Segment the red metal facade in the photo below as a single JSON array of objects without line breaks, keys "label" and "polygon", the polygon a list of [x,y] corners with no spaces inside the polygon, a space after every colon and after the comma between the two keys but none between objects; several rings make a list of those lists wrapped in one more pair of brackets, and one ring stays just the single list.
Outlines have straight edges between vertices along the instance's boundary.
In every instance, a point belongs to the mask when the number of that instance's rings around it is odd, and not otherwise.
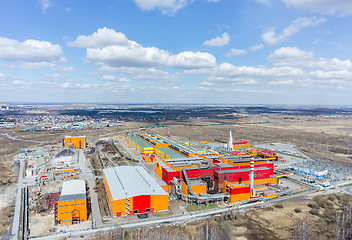
[{"label": "red metal facade", "polygon": [[227,193],[228,191],[231,195],[236,194],[249,193],[250,191],[250,187],[246,186],[247,187],[241,187],[235,188],[227,187]]},{"label": "red metal facade", "polygon": [[139,195],[141,196],[137,196],[133,197],[133,208],[134,210],[138,210],[138,213],[145,213],[147,208],[150,208],[150,199],[151,199],[150,195]]},{"label": "red metal facade", "polygon": [[[249,181],[249,174],[250,168],[249,163],[248,165],[238,166],[234,166],[221,168],[221,170],[241,169],[246,170],[242,172],[224,173],[219,173],[220,168],[196,169],[186,170],[189,178],[210,177],[218,184],[222,184],[224,180],[232,182],[237,182],[241,183],[243,181]],[[255,164],[254,173],[254,178],[255,180],[259,179],[263,179],[270,178],[270,176],[274,174],[274,163],[266,163],[264,164]],[[165,183],[169,185],[171,180],[175,177],[178,179],[181,179],[185,176],[182,176],[182,172],[173,170],[169,171],[162,167],[162,179]],[[262,170],[258,170],[259,167],[265,167],[268,169]],[[223,187],[218,186],[221,188]]]}]

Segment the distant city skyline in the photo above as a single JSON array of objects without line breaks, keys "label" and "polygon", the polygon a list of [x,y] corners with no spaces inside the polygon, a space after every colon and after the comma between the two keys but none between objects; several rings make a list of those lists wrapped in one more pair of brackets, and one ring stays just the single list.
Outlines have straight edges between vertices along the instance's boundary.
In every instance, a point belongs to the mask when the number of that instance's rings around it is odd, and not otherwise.
[{"label": "distant city skyline", "polygon": [[225,0],[107,0],[103,1],[81,0],[5,0],[0,10],[0,102],[43,103],[76,103],[195,104],[282,104],[313,105],[349,105],[352,101],[352,30],[352,2],[348,0],[335,1],[331,0],[245,0],[241,1]]}]

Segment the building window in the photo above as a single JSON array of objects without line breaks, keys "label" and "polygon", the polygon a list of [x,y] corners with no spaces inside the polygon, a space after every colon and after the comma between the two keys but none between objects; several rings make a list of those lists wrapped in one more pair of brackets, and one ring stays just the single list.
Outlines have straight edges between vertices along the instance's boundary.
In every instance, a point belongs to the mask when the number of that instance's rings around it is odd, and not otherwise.
[{"label": "building window", "polygon": [[74,206],[74,204],[71,204],[71,206]]},{"label": "building window", "polygon": [[64,213],[60,213],[58,214],[62,214]]},{"label": "building window", "polygon": [[61,207],[63,207],[63,205],[58,206]]},{"label": "building window", "polygon": [[68,214],[68,212],[65,212],[65,214]]},{"label": "building window", "polygon": [[85,203],[80,204],[83,205],[85,205]]},{"label": "building window", "polygon": [[65,205],[67,207],[70,205]]}]

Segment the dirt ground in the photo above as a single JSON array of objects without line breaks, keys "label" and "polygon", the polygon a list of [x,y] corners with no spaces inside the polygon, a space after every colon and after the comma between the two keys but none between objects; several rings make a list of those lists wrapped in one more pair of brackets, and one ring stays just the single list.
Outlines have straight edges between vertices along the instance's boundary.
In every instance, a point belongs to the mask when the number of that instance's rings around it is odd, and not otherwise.
[{"label": "dirt ground", "polygon": [[43,215],[45,216],[39,215],[41,214],[38,214],[30,216],[30,221],[29,225],[31,233],[30,231],[30,235],[32,236],[39,235],[50,232],[53,228],[54,224],[54,218],[53,214]]}]

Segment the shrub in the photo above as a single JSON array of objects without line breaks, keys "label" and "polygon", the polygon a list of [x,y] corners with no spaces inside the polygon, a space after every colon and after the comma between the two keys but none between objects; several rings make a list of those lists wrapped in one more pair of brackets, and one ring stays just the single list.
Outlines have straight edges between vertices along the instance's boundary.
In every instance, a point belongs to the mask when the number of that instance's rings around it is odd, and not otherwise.
[{"label": "shrub", "polygon": [[299,208],[295,208],[294,211],[297,213],[299,213],[303,211]]},{"label": "shrub", "polygon": [[329,195],[331,196],[328,196],[328,200],[333,201],[335,200],[335,197],[333,195]]},{"label": "shrub", "polygon": [[331,208],[332,204],[332,203],[328,201],[328,199],[322,196],[316,196],[315,198],[314,196],[314,201],[322,208],[326,208],[330,206]]},{"label": "shrub", "polygon": [[314,203],[308,203],[307,206],[313,209],[319,209],[320,208],[318,204],[313,202]]},{"label": "shrub", "polygon": [[282,203],[278,203],[274,205],[276,208],[283,208],[284,207]]},{"label": "shrub", "polygon": [[264,211],[273,211],[274,209],[274,207],[270,206],[263,208]]},{"label": "shrub", "polygon": [[313,215],[319,216],[319,211],[320,210],[313,208],[308,212]]}]

